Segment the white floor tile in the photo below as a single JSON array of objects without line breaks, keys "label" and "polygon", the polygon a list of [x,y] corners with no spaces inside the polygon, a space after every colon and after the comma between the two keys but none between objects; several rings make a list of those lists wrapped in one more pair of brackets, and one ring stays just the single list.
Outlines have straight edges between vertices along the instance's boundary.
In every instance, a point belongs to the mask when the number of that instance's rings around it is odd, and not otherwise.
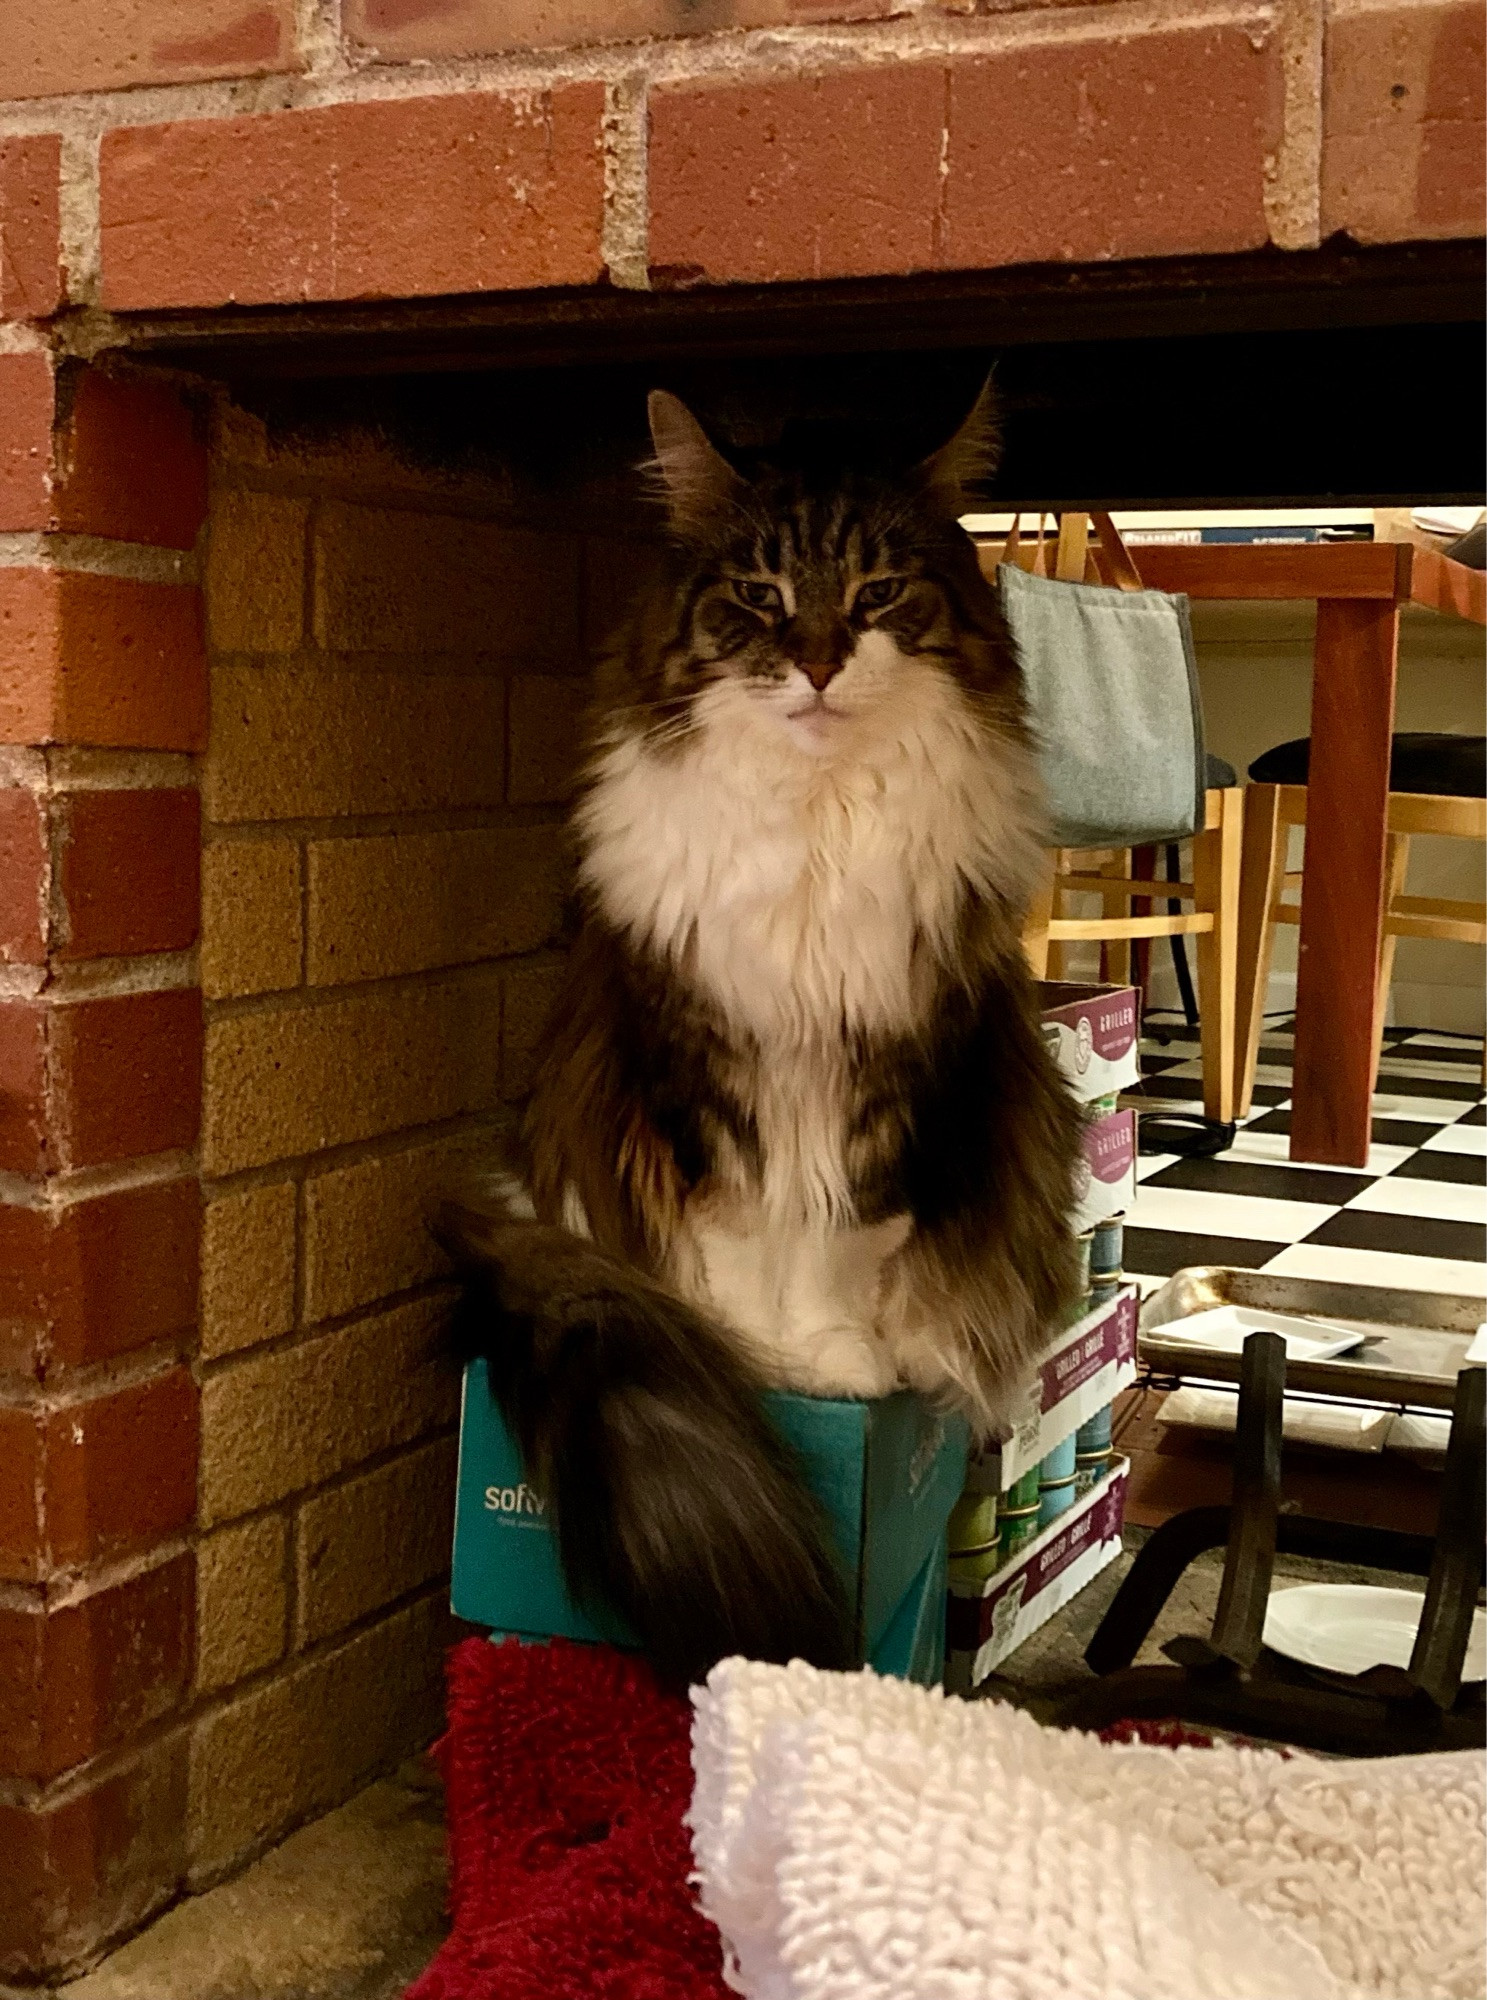
[{"label": "white floor tile", "polygon": [[1175,1163],[1180,1155],[1164,1155],[1137,1156],[1137,1179],[1140,1183],[1162,1169]]},{"label": "white floor tile", "polygon": [[1210,1191],[1147,1186],[1142,1187],[1133,1221],[1137,1227],[1292,1244],[1321,1226],[1337,1210],[1336,1205],[1229,1195]]},{"label": "white floor tile", "polygon": [[1348,1212],[1370,1212],[1480,1224],[1487,1223],[1487,1188],[1411,1178],[1387,1178],[1373,1182],[1347,1204]]},{"label": "white floor tile", "polygon": [[1445,1126],[1425,1141],[1422,1150],[1443,1151],[1472,1155],[1487,1155],[1487,1127],[1458,1125]]},{"label": "white floor tile", "polygon": [[1459,1118],[1469,1106],[1458,1100],[1418,1097],[1388,1091],[1386,1079],[1380,1078],[1380,1087],[1373,1096],[1372,1115],[1375,1119],[1397,1120],[1424,1123],[1444,1124]]},{"label": "white floor tile", "polygon": [[1321,1170],[1311,1163],[1292,1162],[1289,1157],[1289,1134],[1242,1129],[1237,1133],[1234,1146],[1219,1158],[1268,1164],[1293,1165],[1302,1170],[1355,1173],[1362,1177],[1387,1174],[1408,1159],[1416,1148],[1401,1146],[1375,1145],[1370,1148],[1367,1165],[1362,1168],[1328,1166]]},{"label": "white floor tile", "polygon": [[1487,1264],[1313,1244],[1294,1243],[1265,1265],[1268,1272],[1342,1283],[1482,1296],[1487,1279]]}]

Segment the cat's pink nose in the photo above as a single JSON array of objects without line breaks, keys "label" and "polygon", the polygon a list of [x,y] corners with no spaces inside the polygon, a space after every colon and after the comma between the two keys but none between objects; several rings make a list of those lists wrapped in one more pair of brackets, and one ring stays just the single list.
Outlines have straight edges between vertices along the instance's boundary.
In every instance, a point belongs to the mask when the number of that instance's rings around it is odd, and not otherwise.
[{"label": "cat's pink nose", "polygon": [[843,662],[831,660],[800,662],[801,668],[817,692],[823,692],[832,679],[842,670]]}]

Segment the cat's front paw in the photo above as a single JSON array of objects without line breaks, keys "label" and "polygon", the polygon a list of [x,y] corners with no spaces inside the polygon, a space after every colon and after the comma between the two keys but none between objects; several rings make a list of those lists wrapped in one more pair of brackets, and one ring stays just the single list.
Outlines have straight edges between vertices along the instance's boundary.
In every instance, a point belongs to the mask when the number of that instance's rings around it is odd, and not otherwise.
[{"label": "cat's front paw", "polygon": [[885,1344],[874,1336],[849,1328],[817,1334],[809,1344],[788,1357],[793,1373],[798,1373],[799,1380],[790,1384],[807,1394],[827,1399],[874,1400],[890,1395],[900,1386],[895,1361]]}]

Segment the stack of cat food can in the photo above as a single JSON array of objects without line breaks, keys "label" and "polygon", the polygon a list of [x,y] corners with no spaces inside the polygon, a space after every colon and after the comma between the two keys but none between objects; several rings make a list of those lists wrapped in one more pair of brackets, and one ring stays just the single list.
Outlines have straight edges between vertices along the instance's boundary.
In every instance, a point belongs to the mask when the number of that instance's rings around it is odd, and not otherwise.
[{"label": "stack of cat food can", "polygon": [[947,1688],[968,1693],[1120,1552],[1128,1463],[1112,1451],[1111,1400],[1134,1382],[1138,1294],[1123,1276],[1124,1222],[1135,1193],[1134,1117],[1119,1109],[1119,1095],[1138,1082],[1139,996],[1133,989],[1063,985],[1044,986],[1044,1039],[1078,1106],[1084,1128],[1083,1170],[1070,1214],[1080,1262],[1074,1292],[1021,1396],[1004,1414],[1002,1435],[971,1454],[967,1489],[950,1522]]}]

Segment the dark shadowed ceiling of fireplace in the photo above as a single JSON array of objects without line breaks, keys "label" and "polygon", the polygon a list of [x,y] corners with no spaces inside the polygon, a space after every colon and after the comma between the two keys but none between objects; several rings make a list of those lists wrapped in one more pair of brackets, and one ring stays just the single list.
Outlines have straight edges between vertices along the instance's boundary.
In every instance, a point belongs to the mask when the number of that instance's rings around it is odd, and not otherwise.
[{"label": "dark shadowed ceiling of fireplace", "polygon": [[1340,240],[1315,252],[833,284],[641,294],[611,291],[138,317],[129,329],[136,354],[226,380],[243,401],[290,428],[369,422],[398,435],[410,451],[447,462],[488,456],[555,490],[619,473],[644,449],[644,392],[655,385],[677,389],[724,440],[765,446],[797,422],[846,424],[874,452],[917,455],[947,433],[994,367],[1003,416],[1003,459],[987,498],[1026,506],[1473,501],[1484,487],[1483,245],[1458,242],[1363,251]]}]

